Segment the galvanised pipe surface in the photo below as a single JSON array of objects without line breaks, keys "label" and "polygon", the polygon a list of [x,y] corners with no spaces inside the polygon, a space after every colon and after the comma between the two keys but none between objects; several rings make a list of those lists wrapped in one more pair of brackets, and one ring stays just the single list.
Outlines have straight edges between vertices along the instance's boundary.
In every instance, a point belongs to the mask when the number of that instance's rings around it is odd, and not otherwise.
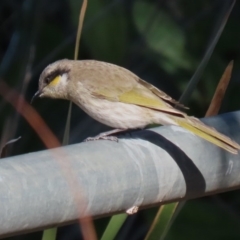
[{"label": "galvanised pipe surface", "polygon": [[[98,141],[76,144],[56,149],[48,150],[7,158],[0,161],[0,237],[5,237],[11,235],[69,223],[90,214],[94,217],[99,217],[118,212],[122,212],[134,206],[143,207],[205,196],[215,193],[240,188],[240,156],[229,153],[176,126],[164,126],[149,130],[135,131],[120,136],[119,142],[106,141],[102,140]],[[240,111],[203,120],[240,143]]]}]

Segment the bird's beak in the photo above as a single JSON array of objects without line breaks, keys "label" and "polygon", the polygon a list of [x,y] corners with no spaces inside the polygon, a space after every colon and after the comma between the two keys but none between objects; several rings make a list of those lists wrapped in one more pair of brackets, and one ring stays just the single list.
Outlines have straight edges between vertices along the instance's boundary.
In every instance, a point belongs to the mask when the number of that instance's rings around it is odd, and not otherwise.
[{"label": "bird's beak", "polygon": [[35,99],[40,96],[41,92],[42,91],[37,91],[32,98],[30,103],[32,104],[34,100]]}]

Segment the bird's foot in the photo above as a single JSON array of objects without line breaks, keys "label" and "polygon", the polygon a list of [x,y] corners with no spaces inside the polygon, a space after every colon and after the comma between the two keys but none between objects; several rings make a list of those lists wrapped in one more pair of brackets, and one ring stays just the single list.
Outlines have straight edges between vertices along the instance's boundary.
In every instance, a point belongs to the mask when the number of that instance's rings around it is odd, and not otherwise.
[{"label": "bird's foot", "polygon": [[114,136],[110,136],[104,135],[106,136],[102,135],[103,136],[97,135],[99,136],[91,137],[89,137],[83,141],[86,142],[100,140],[108,140],[118,142],[118,138]]},{"label": "bird's foot", "polygon": [[91,141],[102,140],[108,140],[118,142],[118,138],[115,136],[110,136],[113,134],[121,132],[126,131],[126,129],[115,129],[105,132],[102,133],[94,137],[89,137],[83,141],[86,142]]}]

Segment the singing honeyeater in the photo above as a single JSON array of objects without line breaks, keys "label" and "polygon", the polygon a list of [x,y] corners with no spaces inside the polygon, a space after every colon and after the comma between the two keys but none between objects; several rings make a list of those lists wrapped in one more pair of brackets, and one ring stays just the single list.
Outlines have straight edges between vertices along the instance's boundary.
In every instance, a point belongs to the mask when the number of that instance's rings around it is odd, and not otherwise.
[{"label": "singing honeyeater", "polygon": [[[147,82],[146,82],[130,71],[122,67],[112,64],[104,62],[92,60],[83,60],[79,61],[64,59],[54,62],[46,67],[40,76],[39,83],[39,90],[34,96],[55,98],[71,100],[93,118],[102,123],[116,129],[110,133],[129,129],[143,128],[150,124],[177,125],[228,151],[236,154],[238,149],[240,149],[240,145],[235,142],[226,136],[207,126],[198,119],[190,116],[179,110],[175,109],[172,105],[178,105],[177,101],[173,99],[165,93]],[[109,134],[99,135],[102,138]]]}]

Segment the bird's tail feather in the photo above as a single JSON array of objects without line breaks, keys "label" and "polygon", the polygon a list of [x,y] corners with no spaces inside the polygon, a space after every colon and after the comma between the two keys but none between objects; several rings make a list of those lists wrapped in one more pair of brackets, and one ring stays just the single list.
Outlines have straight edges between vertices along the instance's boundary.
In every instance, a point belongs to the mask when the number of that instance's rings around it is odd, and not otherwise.
[{"label": "bird's tail feather", "polygon": [[192,117],[186,117],[188,118],[184,118],[180,119],[179,117],[176,121],[178,125],[186,129],[204,139],[228,151],[234,154],[238,154],[238,149],[240,149],[240,145],[226,136],[220,133],[216,130],[213,128],[206,125],[202,122],[196,118]]}]

